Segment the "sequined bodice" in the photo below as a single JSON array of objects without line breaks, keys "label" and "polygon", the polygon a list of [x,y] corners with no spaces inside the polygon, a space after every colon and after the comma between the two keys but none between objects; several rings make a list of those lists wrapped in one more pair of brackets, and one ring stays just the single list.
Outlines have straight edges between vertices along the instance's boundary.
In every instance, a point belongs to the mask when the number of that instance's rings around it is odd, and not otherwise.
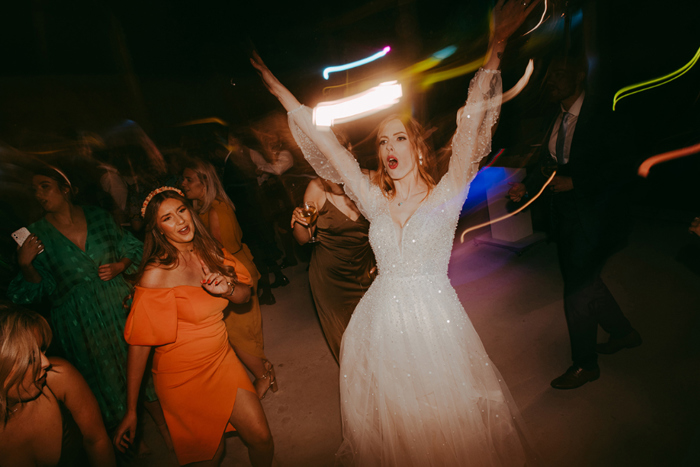
[{"label": "sequined bodice", "polygon": [[[411,277],[429,275],[446,275],[459,214],[465,197],[460,193],[456,193],[447,183],[439,183],[428,197],[417,209],[402,228],[394,222],[389,211],[390,200],[381,203],[371,221],[369,233],[369,238],[376,257],[380,276]],[[377,189],[372,195],[384,196]]]}]

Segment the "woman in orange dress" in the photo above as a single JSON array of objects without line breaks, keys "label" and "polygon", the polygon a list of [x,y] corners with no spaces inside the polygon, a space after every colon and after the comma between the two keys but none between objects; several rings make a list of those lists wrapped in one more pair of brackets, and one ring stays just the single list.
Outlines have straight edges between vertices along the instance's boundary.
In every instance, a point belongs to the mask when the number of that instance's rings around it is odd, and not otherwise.
[{"label": "woman in orange dress", "polygon": [[133,441],[137,423],[136,406],[140,384],[151,347],[156,347],[152,370],[156,393],[160,399],[179,463],[183,465],[198,462],[202,465],[218,465],[223,455],[225,431],[236,430],[248,448],[251,464],[255,466],[271,466],[274,448],[272,437],[263,411],[254,388],[243,367],[230,347],[222,313],[229,302],[243,303],[249,300],[252,284],[249,273],[235,258],[219,248],[190,208],[181,192],[175,188],[163,187],[151,193],[144,203],[142,212],[146,226],[143,261],[140,266],[133,304],[125,329],[125,338],[129,344],[127,368],[128,383],[127,412],[114,437],[115,446],[123,452]]}]

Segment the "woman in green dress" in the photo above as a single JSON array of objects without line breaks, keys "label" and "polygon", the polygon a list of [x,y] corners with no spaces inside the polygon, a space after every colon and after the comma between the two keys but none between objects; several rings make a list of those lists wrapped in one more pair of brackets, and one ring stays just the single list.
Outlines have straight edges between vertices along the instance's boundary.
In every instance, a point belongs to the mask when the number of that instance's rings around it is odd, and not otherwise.
[{"label": "woman in green dress", "polygon": [[[31,234],[18,251],[18,260],[21,271],[9,285],[8,297],[17,304],[37,302],[47,295],[52,303],[51,321],[54,333],[64,350],[67,358],[82,374],[97,399],[108,429],[119,423],[126,410],[126,371],[127,345],[122,336],[127,314],[122,302],[131,293],[131,287],[121,273],[134,272],[141,259],[143,245],[130,234],[123,231],[106,211],[95,207],[80,207],[72,203],[73,188],[67,177],[55,168],[38,170],[33,177],[35,196],[45,211],[45,216],[28,227]],[[146,392],[146,400],[156,401],[152,385]],[[147,405],[149,410],[159,424],[157,412]]]}]

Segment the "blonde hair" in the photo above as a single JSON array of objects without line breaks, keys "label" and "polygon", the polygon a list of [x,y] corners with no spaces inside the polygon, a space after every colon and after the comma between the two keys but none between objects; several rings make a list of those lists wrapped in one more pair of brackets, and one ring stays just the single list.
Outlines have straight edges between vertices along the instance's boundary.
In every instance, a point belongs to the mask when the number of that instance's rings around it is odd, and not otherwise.
[{"label": "blonde hair", "polygon": [[8,406],[8,394],[10,390],[20,384],[28,371],[32,371],[35,381],[41,372],[41,353],[50,345],[52,338],[52,332],[46,320],[38,313],[10,304],[0,303],[0,420],[6,423],[9,415]]},{"label": "blonde hair", "polygon": [[[380,187],[384,195],[392,200],[395,195],[395,183],[388,173],[385,166],[385,162],[379,153],[380,136],[385,126],[390,122],[394,120],[400,120],[406,129],[412,152],[420,177],[425,181],[428,186],[428,194],[436,185],[435,176],[436,166],[433,153],[423,137],[423,130],[420,124],[414,119],[410,117],[395,114],[387,117],[378,125],[375,145],[378,162],[378,169],[373,177],[372,182]],[[420,162],[419,156],[422,156],[422,165]]]},{"label": "blonde hair", "polygon": [[184,165],[183,169],[189,169],[195,172],[200,182],[204,185],[205,189],[204,201],[200,204],[199,200],[193,200],[193,204],[195,209],[198,213],[203,214],[209,211],[214,201],[218,200],[228,205],[231,209],[235,211],[235,206],[224,190],[215,168],[211,163],[198,159],[193,159]]}]

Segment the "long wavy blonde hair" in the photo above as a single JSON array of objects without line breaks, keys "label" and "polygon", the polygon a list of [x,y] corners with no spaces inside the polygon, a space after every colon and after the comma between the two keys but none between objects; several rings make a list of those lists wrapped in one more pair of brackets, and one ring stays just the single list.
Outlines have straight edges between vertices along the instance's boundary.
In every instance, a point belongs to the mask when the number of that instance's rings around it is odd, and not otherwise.
[{"label": "long wavy blonde hair", "polygon": [[20,385],[27,372],[31,370],[34,382],[41,372],[41,354],[50,345],[52,338],[52,332],[46,320],[37,313],[12,304],[0,303],[0,420],[6,423],[9,415],[8,406],[8,394],[11,389]]},{"label": "long wavy blonde hair", "polygon": [[[375,145],[378,162],[378,168],[373,177],[372,182],[380,187],[384,195],[390,199],[393,199],[395,195],[395,183],[388,173],[385,166],[386,162],[379,155],[380,136],[388,123],[394,120],[398,120],[402,122],[407,132],[409,142],[411,146],[411,153],[414,159],[419,172],[419,176],[425,181],[428,186],[428,193],[433,189],[436,184],[436,170],[435,157],[433,152],[423,137],[423,130],[421,125],[414,119],[409,116],[405,116],[397,114],[393,114],[384,119],[378,126]],[[420,162],[420,156],[422,156],[422,165]]]},{"label": "long wavy blonde hair", "polygon": [[204,200],[201,204],[198,200],[193,200],[193,204],[198,213],[203,214],[209,211],[213,202],[218,200],[228,205],[235,211],[235,206],[226,193],[215,169],[211,163],[198,159],[192,159],[184,164],[183,169],[189,169],[195,172],[199,181],[205,186],[205,193]]}]

